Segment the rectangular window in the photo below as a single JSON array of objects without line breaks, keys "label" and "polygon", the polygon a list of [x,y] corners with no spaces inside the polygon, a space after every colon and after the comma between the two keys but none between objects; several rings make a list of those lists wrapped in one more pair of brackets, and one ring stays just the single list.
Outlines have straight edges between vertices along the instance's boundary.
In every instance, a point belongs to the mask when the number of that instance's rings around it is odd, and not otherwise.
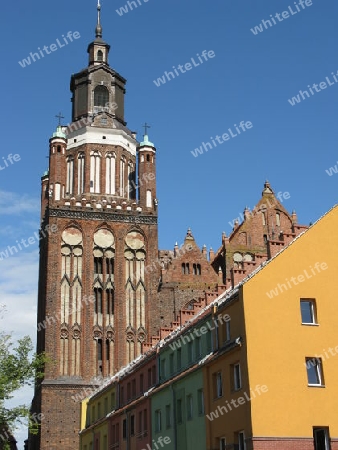
[{"label": "rectangular window", "polygon": [[314,449],[317,450],[329,450],[330,448],[330,444],[329,429],[326,427],[314,427],[313,429],[314,445]]},{"label": "rectangular window", "polygon": [[155,385],[157,380],[156,371],[156,365],[153,365],[152,368],[152,385]]},{"label": "rectangular window", "polygon": [[241,364],[237,363],[233,365],[232,364],[233,378],[233,390],[235,390],[236,391],[241,389],[242,385],[241,376],[241,372],[240,365]]},{"label": "rectangular window", "polygon": [[127,401],[129,401],[131,397],[131,385],[129,381],[127,384]]},{"label": "rectangular window", "polygon": [[188,362],[191,363],[192,363],[193,359],[194,359],[193,350],[193,342],[191,341],[189,342],[188,343],[188,349],[187,347],[188,353]]},{"label": "rectangular window", "polygon": [[136,381],[134,378],[132,381],[132,398],[135,398],[136,396]]},{"label": "rectangular window", "polygon": [[151,381],[152,375],[151,368],[149,368],[148,371],[148,388],[150,388],[152,384]]},{"label": "rectangular window", "polygon": [[238,434],[238,450],[246,450],[245,435],[244,431],[240,431]]},{"label": "rectangular window", "polygon": [[140,374],[140,391],[143,395],[144,389],[144,375],[142,374]]},{"label": "rectangular window", "polygon": [[225,322],[225,342],[227,342],[231,340],[231,334],[230,321],[226,321],[228,322]]},{"label": "rectangular window", "polygon": [[112,411],[115,410],[115,392],[111,393],[111,409]]},{"label": "rectangular window", "polygon": [[163,359],[161,361],[161,378],[162,380],[166,378],[166,361],[167,360]]},{"label": "rectangular window", "polygon": [[101,404],[99,401],[98,406],[98,419],[102,418],[101,417]]},{"label": "rectangular window", "polygon": [[169,357],[169,366],[170,374],[171,376],[174,372],[174,355],[172,352]]},{"label": "rectangular window", "polygon": [[142,423],[143,411],[140,411],[138,417],[138,433],[141,433],[143,431],[142,428]]},{"label": "rectangular window", "polygon": [[211,331],[209,328],[207,335],[206,333],[207,347],[207,351],[208,353],[212,351],[213,349],[213,336]]},{"label": "rectangular window", "polygon": [[216,372],[218,373],[213,374],[213,392],[214,398],[219,398],[223,396],[222,377],[222,376],[221,372]]},{"label": "rectangular window", "polygon": [[222,437],[221,437],[219,441],[219,450],[226,450],[226,438]]},{"label": "rectangular window", "polygon": [[148,418],[147,413],[147,409],[144,409],[144,413],[143,416],[144,414],[143,421],[144,419],[144,424],[143,428],[146,433],[147,429],[147,420]]},{"label": "rectangular window", "polygon": [[188,395],[186,399],[187,416],[187,420],[192,420],[193,416],[193,399],[192,395]]},{"label": "rectangular window", "polygon": [[198,413],[199,415],[203,415],[204,413],[204,398],[203,389],[199,389],[197,392],[198,406]]},{"label": "rectangular window", "polygon": [[317,323],[316,316],[316,308],[315,301],[313,300],[305,299],[301,299],[300,302],[302,324],[315,324]]},{"label": "rectangular window", "polygon": [[155,413],[155,432],[159,433],[162,429],[161,411],[162,410],[156,410]]},{"label": "rectangular window", "polygon": [[134,436],[135,434],[135,417],[136,416],[132,415],[130,417],[130,432],[131,436]]},{"label": "rectangular window", "polygon": [[321,358],[311,357],[313,358],[306,358],[306,365],[308,381],[308,385],[315,386],[323,386],[324,384],[323,370],[322,366],[322,362]]},{"label": "rectangular window", "polygon": [[125,418],[123,421],[123,439],[126,439],[127,435],[127,422]]},{"label": "rectangular window", "polygon": [[197,358],[201,356],[202,352],[201,341],[201,337],[197,337],[195,341],[195,353]]},{"label": "rectangular window", "polygon": [[183,422],[183,418],[182,405],[182,401],[183,400],[179,399],[177,401],[177,423],[180,424]]},{"label": "rectangular window", "polygon": [[182,366],[182,352],[180,348],[178,349],[177,350],[177,370],[180,370]]},{"label": "rectangular window", "polygon": [[108,400],[107,396],[104,400],[104,415],[107,415],[108,413]]},{"label": "rectangular window", "polygon": [[170,405],[166,405],[165,412],[166,410],[166,429],[171,428],[171,407]]}]

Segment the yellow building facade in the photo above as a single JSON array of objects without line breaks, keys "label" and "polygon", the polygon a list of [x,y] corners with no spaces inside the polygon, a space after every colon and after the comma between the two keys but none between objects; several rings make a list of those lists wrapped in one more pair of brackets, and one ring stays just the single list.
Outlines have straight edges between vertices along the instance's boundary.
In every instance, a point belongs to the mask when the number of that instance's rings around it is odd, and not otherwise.
[{"label": "yellow building facade", "polygon": [[210,386],[206,400],[207,449],[236,448],[242,450],[338,450],[338,424],[337,415],[338,393],[338,259],[338,207],[336,206],[286,248],[245,280],[235,289],[219,299],[216,315],[227,313],[231,316],[230,329],[224,325],[218,328],[219,349],[210,360],[205,369],[205,380]]}]

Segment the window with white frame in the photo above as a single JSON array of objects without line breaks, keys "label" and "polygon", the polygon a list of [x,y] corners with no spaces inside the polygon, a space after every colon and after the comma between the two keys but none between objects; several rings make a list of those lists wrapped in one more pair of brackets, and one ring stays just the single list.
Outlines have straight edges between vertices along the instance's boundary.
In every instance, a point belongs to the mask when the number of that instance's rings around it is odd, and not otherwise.
[{"label": "window with white frame", "polygon": [[106,194],[114,195],[115,193],[115,188],[116,166],[116,158],[115,153],[108,153],[106,156]]},{"label": "window with white frame", "polygon": [[155,432],[157,432],[157,433],[161,431],[162,427],[161,410],[156,410],[155,413]]},{"label": "window with white frame", "polygon": [[188,395],[186,399],[187,416],[187,420],[192,420],[193,416],[193,399],[192,395]]},{"label": "window with white frame", "polygon": [[300,302],[302,324],[315,324],[317,323],[316,314],[316,305],[314,300],[310,299],[301,299]]},{"label": "window with white frame", "polygon": [[218,373],[213,374],[213,384],[214,398],[219,398],[223,396],[222,376],[221,372],[216,372]]},{"label": "window with white frame", "polygon": [[322,366],[322,362],[321,358],[313,357],[307,357],[306,360],[306,365],[308,381],[308,385],[311,386],[323,386],[324,384],[323,370]]},{"label": "window with white frame", "polygon": [[198,409],[198,413],[199,415],[203,415],[205,410],[204,409],[204,396],[203,389],[199,389],[197,392]]},{"label": "window with white frame", "polygon": [[226,450],[226,439],[225,437],[221,437],[219,440],[219,450]]},{"label": "window with white frame", "polygon": [[226,321],[225,324],[225,342],[226,342],[230,341],[231,337],[231,330],[230,323],[231,323],[230,321]]},{"label": "window with white frame", "polygon": [[330,449],[330,445],[329,428],[327,427],[313,427],[314,448],[316,450],[328,450]]},{"label": "window with white frame", "polygon": [[237,435],[238,445],[238,450],[246,450],[245,435],[244,431],[239,431]]},{"label": "window with white frame", "polygon": [[93,193],[100,193],[100,172],[101,158],[100,153],[96,151],[92,151],[90,157],[90,192]]},{"label": "window with white frame", "polygon": [[172,423],[171,422],[171,405],[166,405],[165,409],[166,415],[166,429],[171,428]]}]

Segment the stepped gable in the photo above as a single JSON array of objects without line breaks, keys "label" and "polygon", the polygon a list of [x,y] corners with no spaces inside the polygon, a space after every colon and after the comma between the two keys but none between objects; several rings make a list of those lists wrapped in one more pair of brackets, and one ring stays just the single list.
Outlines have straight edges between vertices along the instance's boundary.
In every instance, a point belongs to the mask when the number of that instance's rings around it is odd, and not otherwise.
[{"label": "stepped gable", "polygon": [[228,238],[224,232],[222,236],[222,244],[215,256],[210,262],[216,273],[222,272],[222,281],[227,287],[236,285],[262,263],[276,254],[283,248],[289,245],[292,240],[309,227],[297,224],[297,214],[293,211],[291,215],[282,204],[289,196],[285,197],[282,192],[275,194],[268,181],[265,181],[262,193],[262,197],[252,211],[246,207],[242,216],[243,220],[240,224],[238,218],[234,221],[232,232]]},{"label": "stepped gable", "polygon": [[[191,320],[205,308],[209,305],[218,297],[225,291],[225,286],[219,285],[214,291],[209,291],[205,292],[204,297],[190,302],[182,309],[179,312],[177,316],[177,320],[173,322],[167,327],[161,327],[156,335],[151,336],[148,342],[144,343],[142,347],[142,352],[145,352],[151,349],[168,336],[174,331],[179,329]],[[204,313],[207,314],[208,312],[207,308]]]},{"label": "stepped gable", "polygon": [[189,308],[200,298],[204,298],[206,292],[216,290],[219,283],[219,278],[211,266],[207,258],[206,246],[201,250],[198,246],[190,229],[188,229],[183,245],[180,248],[176,242],[173,252],[168,250],[159,252],[159,259],[161,263],[161,276],[159,290],[159,307],[161,323],[161,327],[171,327],[171,322],[176,322],[180,310]]}]

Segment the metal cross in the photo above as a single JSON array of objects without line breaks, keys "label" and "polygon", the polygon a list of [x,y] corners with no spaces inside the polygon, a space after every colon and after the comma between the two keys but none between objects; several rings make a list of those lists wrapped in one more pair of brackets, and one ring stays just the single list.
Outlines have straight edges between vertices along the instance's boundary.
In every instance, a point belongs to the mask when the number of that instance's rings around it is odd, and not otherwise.
[{"label": "metal cross", "polygon": [[58,125],[61,126],[61,119],[65,118],[64,117],[60,111],[59,114],[55,116],[55,117],[59,119],[58,121],[59,121]]},{"label": "metal cross", "polygon": [[142,126],[145,128],[145,135],[147,135],[147,129],[151,127],[151,126],[146,123]]}]

